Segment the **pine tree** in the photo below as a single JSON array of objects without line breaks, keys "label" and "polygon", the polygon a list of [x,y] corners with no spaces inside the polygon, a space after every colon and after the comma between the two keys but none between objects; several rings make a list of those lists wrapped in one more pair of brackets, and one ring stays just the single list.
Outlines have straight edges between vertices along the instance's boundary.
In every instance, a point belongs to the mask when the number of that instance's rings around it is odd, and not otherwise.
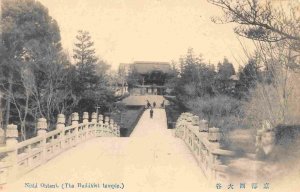
[{"label": "pine tree", "polygon": [[219,79],[224,80],[228,80],[233,75],[235,75],[235,70],[232,63],[229,62],[227,58],[224,58],[223,63],[219,63],[218,66],[218,75]]},{"label": "pine tree", "polygon": [[96,56],[96,52],[94,47],[94,43],[89,32],[80,30],[76,38],[75,47],[73,50],[74,54],[73,56],[75,63],[76,78],[74,78],[73,82],[73,86],[74,92],[79,99],[78,104],[76,110],[80,112],[84,111],[93,112],[96,106],[100,105],[105,108],[111,103],[114,98],[112,92],[107,85],[108,83],[105,73],[108,68],[108,65]]},{"label": "pine tree", "polygon": [[86,89],[91,89],[96,87],[99,80],[96,73],[96,67],[98,60],[98,59],[95,54],[94,43],[91,39],[91,36],[89,32],[80,30],[79,32],[78,30],[78,35],[76,36],[76,40],[75,47],[73,51],[74,53],[73,58],[74,58],[78,74],[78,80],[79,90],[77,91],[82,91]]},{"label": "pine tree", "polygon": [[239,80],[236,86],[237,95],[235,95],[239,98],[243,98],[248,97],[248,93],[250,89],[255,88],[255,87],[259,80],[259,74],[260,72],[256,62],[254,59],[250,59],[246,65],[242,68],[239,69]]}]

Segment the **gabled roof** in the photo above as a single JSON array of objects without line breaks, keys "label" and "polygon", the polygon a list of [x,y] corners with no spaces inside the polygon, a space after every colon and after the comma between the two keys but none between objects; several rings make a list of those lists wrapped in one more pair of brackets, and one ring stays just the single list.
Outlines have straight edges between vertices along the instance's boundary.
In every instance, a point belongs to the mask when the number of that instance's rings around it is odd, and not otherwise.
[{"label": "gabled roof", "polygon": [[132,64],[133,71],[134,70],[138,73],[142,74],[146,74],[155,71],[160,71],[164,73],[170,73],[171,71],[171,65],[169,63],[165,62],[151,62],[141,61],[137,61]]}]

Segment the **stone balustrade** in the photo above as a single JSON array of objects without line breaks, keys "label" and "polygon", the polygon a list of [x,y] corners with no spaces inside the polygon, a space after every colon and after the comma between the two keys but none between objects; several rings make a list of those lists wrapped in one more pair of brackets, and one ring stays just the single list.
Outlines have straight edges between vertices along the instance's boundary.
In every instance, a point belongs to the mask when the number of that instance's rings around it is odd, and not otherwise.
[{"label": "stone balustrade", "polygon": [[[6,137],[6,144],[0,148],[0,185],[12,181],[44,163],[70,148],[89,139],[96,137],[120,137],[120,127],[115,124],[108,116],[104,118],[101,114],[97,119],[97,114],[93,112],[90,123],[89,121],[89,114],[86,112],[83,113],[82,123],[79,123],[79,117],[78,113],[73,113],[71,117],[73,123],[69,126],[65,126],[65,117],[62,113],[58,115],[56,129],[47,133],[47,120],[43,118],[38,119],[37,126],[37,136],[33,138],[20,142],[18,142],[18,133],[17,126],[12,124],[7,126]],[[105,122],[102,120],[105,119]]]},{"label": "stone balustrade", "polygon": [[191,151],[196,160],[207,178],[212,181],[230,181],[227,171],[228,167],[221,160],[234,156],[234,152],[222,149],[221,150],[220,144],[221,134],[219,128],[214,128],[216,127],[209,128],[207,120],[200,120],[199,117],[194,115],[190,113],[182,113],[178,119],[176,123],[175,136],[180,138],[184,141]]}]

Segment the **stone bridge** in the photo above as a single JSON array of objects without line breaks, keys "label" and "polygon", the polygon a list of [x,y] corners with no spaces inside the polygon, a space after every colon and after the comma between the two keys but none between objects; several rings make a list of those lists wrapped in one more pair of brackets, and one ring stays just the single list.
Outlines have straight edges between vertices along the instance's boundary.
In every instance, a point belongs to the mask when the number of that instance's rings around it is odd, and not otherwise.
[{"label": "stone bridge", "polygon": [[218,128],[208,128],[207,123],[192,115],[187,113],[182,114],[177,123],[175,131],[167,128],[166,110],[155,108],[153,120],[149,116],[149,110],[145,111],[130,137],[119,137],[119,126],[107,117],[99,116],[93,112],[90,123],[88,114],[84,112],[82,124],[78,122],[79,116],[75,112],[72,117],[72,125],[65,127],[65,115],[59,114],[56,131],[46,132],[47,124],[46,119],[40,119],[38,123],[38,137],[17,143],[17,130],[15,125],[10,125],[7,132],[7,141],[6,146],[0,148],[2,159],[0,165],[1,190],[12,192],[35,191],[93,191],[118,190],[134,192],[139,191],[187,191],[191,192],[209,188],[215,189],[215,183],[209,183],[216,179],[219,181],[228,179],[225,171],[227,166],[222,164],[222,157],[231,157],[232,152],[220,149],[219,141],[220,135]]}]

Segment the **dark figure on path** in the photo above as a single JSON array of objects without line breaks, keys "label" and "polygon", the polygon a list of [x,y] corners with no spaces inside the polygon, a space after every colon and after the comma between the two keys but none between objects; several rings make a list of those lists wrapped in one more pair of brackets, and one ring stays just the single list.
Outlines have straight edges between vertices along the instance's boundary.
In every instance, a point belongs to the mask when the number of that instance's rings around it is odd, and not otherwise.
[{"label": "dark figure on path", "polygon": [[164,99],[163,102],[161,104],[161,108],[164,108]]},{"label": "dark figure on path", "polygon": [[153,118],[153,109],[151,107],[150,114],[150,118]]},{"label": "dark figure on path", "polygon": [[147,100],[147,108],[150,108],[151,106],[150,102]]},{"label": "dark figure on path", "polygon": [[153,102],[153,106],[155,109],[156,105],[156,102]]}]

